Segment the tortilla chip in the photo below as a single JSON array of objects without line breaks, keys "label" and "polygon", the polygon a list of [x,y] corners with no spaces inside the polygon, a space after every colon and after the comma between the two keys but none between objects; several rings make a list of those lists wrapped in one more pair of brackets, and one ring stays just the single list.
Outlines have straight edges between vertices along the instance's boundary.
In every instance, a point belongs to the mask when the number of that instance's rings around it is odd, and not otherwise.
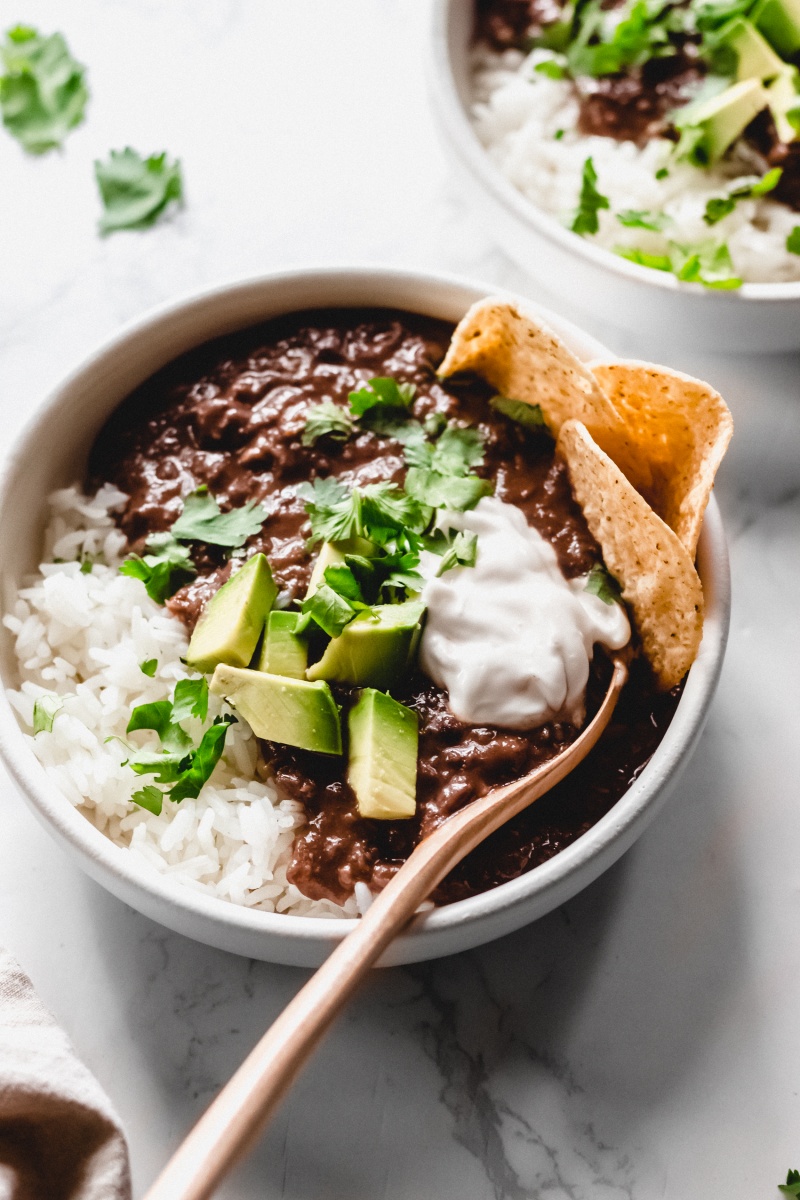
[{"label": "tortilla chip", "polygon": [[704,608],[702,586],[689,553],[673,530],[658,516],[611,459],[595,442],[584,424],[575,420],[563,423],[556,448],[567,462],[573,493],[581,507],[590,530],[602,549],[605,565],[620,583],[623,598],[631,608],[644,652],[651,665],[659,686],[665,691],[679,683],[696,657],[702,635]]},{"label": "tortilla chip", "polygon": [[729,409],[720,395],[706,383],[676,371],[646,363],[625,361],[592,363],[591,369],[608,396],[651,469],[652,482],[642,490],[655,510],[676,533],[693,560],[704,514],[716,473],[732,435],[733,423]]},{"label": "tortilla chip", "polygon": [[570,419],[580,420],[590,431],[595,440],[618,462],[637,487],[649,487],[652,481],[647,463],[630,437],[617,411],[592,373],[545,324],[505,300],[488,298],[473,305],[459,323],[438,372],[441,378],[465,371],[477,373],[505,397],[540,407],[549,430],[557,437],[564,422]]}]

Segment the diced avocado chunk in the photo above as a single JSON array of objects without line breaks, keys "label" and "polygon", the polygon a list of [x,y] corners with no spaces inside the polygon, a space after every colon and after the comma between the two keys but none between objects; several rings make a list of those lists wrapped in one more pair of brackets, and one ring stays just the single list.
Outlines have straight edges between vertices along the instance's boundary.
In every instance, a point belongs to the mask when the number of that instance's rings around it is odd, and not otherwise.
[{"label": "diced avocado chunk", "polygon": [[320,660],[307,669],[306,678],[310,680],[329,679],[358,686],[391,689],[407,676],[413,665],[419,641],[425,606],[421,601],[410,600],[399,604],[377,605],[360,613],[345,627],[340,635],[329,642]]},{"label": "diced avocado chunk", "polygon": [[751,12],[750,18],[756,27],[783,59],[790,59],[800,51],[800,0],[760,0]]},{"label": "diced avocado chunk", "polygon": [[268,616],[258,666],[258,670],[276,675],[304,679],[307,665],[308,647],[305,638],[296,635],[295,630],[300,617],[300,613],[273,609]]},{"label": "diced avocado chunk", "polygon": [[728,23],[719,33],[720,41],[737,54],[737,80],[758,79],[765,81],[775,78],[784,68],[785,64],[751,22],[744,18],[739,18]]},{"label": "diced avocado chunk", "polygon": [[360,816],[373,819],[392,820],[412,817],[416,810],[416,795],[418,728],[417,714],[382,692],[371,688],[365,688],[349,713],[349,754],[347,778],[357,800]]},{"label": "diced avocado chunk", "polygon": [[212,692],[225,698],[245,719],[259,738],[324,754],[342,754],[342,744],[339,712],[328,684],[320,682],[314,683],[221,664],[216,668],[210,686]]},{"label": "diced avocado chunk", "polygon": [[321,546],[313,567],[306,596],[310,596],[324,580],[325,570],[330,566],[336,566],[344,564],[346,554],[358,555],[362,557],[372,557],[375,552],[375,544],[359,536],[338,542],[323,542]]},{"label": "diced avocado chunk", "polygon": [[204,673],[211,673],[220,662],[235,666],[249,666],[278,590],[265,555],[261,552],[250,558],[210,599],[191,637],[186,660],[189,666]]},{"label": "diced avocado chunk", "polygon": [[747,79],[734,84],[706,100],[693,102],[676,117],[676,125],[685,131],[690,130],[695,135],[689,159],[700,165],[707,166],[717,162],[750,122],[768,103],[766,91],[759,79]]},{"label": "diced avocado chunk", "polygon": [[798,84],[800,77],[795,67],[785,65],[783,70],[766,88],[768,102],[780,141],[788,143],[796,139],[798,135],[797,125],[800,121],[800,94],[798,94]]}]

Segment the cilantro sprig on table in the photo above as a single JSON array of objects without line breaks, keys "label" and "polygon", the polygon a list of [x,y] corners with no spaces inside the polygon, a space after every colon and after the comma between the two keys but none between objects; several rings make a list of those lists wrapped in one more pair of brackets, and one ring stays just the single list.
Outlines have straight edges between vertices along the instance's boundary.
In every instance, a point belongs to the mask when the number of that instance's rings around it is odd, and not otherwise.
[{"label": "cilantro sprig on table", "polygon": [[73,58],[62,34],[43,35],[30,26],[18,25],[8,31],[0,51],[3,73],[0,77],[0,107],[4,126],[30,153],[39,154],[61,146],[69,131],[82,122],[89,93],[85,78],[85,68]]},{"label": "cilantro sprig on table", "polygon": [[169,531],[151,535],[146,544],[144,556],[130,555],[119,567],[121,574],[142,580],[151,599],[162,604],[197,573],[190,551],[182,542],[198,541],[228,549],[237,549],[260,530],[267,515],[263,506],[253,501],[224,513],[204,484],[185,498],[182,512]]},{"label": "cilantro sprig on table", "polygon": [[183,198],[183,182],[180,160],[170,160],[165,152],[144,157],[130,147],[120,151],[111,150],[106,162],[97,160],[94,165],[95,175],[104,211],[99,223],[100,233],[105,234],[126,229],[144,229],[155,223],[171,203],[180,203]]},{"label": "cilantro sprig on table", "polygon": [[133,802],[156,814],[160,814],[165,796],[175,802],[196,797],[210,777],[223,751],[228,729],[237,719],[229,714],[216,718],[204,731],[197,746],[181,724],[193,717],[204,723],[208,713],[208,686],[205,678],[179,680],[175,687],[172,700],[163,700],[137,706],[133,710],[126,730],[128,734],[146,730],[156,732],[160,744],[157,750],[133,750],[127,763],[137,775],[152,775],[156,782],[167,786],[161,789],[150,783],[132,794]]}]

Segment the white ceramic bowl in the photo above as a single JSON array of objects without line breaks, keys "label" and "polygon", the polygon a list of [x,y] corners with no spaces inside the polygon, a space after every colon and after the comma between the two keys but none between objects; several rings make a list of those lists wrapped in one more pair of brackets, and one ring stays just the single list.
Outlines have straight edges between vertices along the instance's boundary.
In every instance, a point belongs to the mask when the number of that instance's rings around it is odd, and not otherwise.
[{"label": "white ceramic bowl", "polygon": [[[368,268],[286,272],[217,288],[163,307],[123,329],[78,368],[41,406],[8,455],[0,481],[0,547],[5,607],[23,575],[37,567],[46,513],[45,498],[54,489],[82,479],[92,440],[119,401],[148,376],[180,354],[210,338],[291,311],[320,306],[391,306],[457,322],[471,303],[494,290],[449,277]],[[701,733],[722,662],[729,618],[729,573],[725,541],[717,506],[712,499],[701,536],[698,562],[708,604],[703,642],[668,732],[634,786],[590,831],[544,865],[489,892],[427,913],[390,950],[385,963],[411,962],[464,950],[519,928],[570,898],[616,860],[655,816]],[[200,941],[255,958],[306,966],[317,965],[354,924],[349,920],[310,918],[263,913],[197,893],[159,874],[105,837],[57,791],[34,756],[0,688],[0,754],[40,820],[95,881],[152,919]],[[541,314],[585,360],[608,353],[597,342],[549,312]],[[5,686],[18,685],[11,638],[4,631],[0,654],[0,678]]]},{"label": "white ceramic bowl", "polygon": [[680,283],[673,275],[636,265],[569,231],[549,214],[539,210],[506,179],[483,148],[468,118],[470,89],[468,55],[473,18],[472,0],[432,0],[428,53],[428,85],[443,144],[463,193],[504,250],[553,293],[584,311],[621,327],[659,336],[667,329],[671,340],[715,351],[774,351],[800,348],[800,282],[747,284],[735,291],[708,290],[697,284]]}]

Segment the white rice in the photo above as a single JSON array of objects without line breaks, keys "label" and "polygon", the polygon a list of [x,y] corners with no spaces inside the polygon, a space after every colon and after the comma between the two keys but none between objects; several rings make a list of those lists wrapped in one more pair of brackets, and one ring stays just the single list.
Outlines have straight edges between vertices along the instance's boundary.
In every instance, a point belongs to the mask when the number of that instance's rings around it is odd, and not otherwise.
[{"label": "white rice", "polygon": [[[368,889],[342,906],[307,899],[286,878],[295,833],[304,823],[303,806],[279,793],[261,759],[253,733],[241,718],[228,730],[223,757],[197,799],[165,803],[158,817],[131,802],[131,794],[153,779],[138,776],[126,764],[126,729],[133,707],[170,697],[176,681],[188,675],[180,660],[188,648],[183,624],[148,597],[143,583],[118,573],[127,546],[110,515],[127,497],[108,485],[90,499],[73,487],[53,493],[42,565],[21,590],[3,622],[14,636],[21,686],[8,695],[25,731],[31,731],[35,698],[47,693],[64,697],[50,732],[27,733],[32,749],[55,786],[103,833],[151,868],[197,890],[262,911],[326,917],[355,916],[369,899]],[[154,657],[158,663],[153,679],[143,674],[139,664]],[[218,715],[225,707],[212,695],[208,716]],[[194,720],[185,727],[197,739],[203,726]],[[95,563],[90,573],[81,573],[80,562],[87,558]],[[133,740],[154,739],[154,734],[137,734]]]},{"label": "white rice", "polygon": [[[746,281],[780,282],[800,279],[800,256],[787,252],[785,239],[800,222],[800,215],[769,198],[739,201],[733,212],[710,228],[703,220],[707,199],[725,194],[737,179],[761,174],[759,167],[742,148],[711,170],[702,170],[672,159],[673,143],[665,139],[653,139],[640,149],[634,143],[596,136],[584,136],[577,132],[578,103],[569,80],[554,80],[534,71],[535,63],[552,56],[539,49],[526,56],[515,49],[498,53],[480,44],[473,52],[473,123],[480,140],[499,169],[533,204],[568,225],[577,205],[584,161],[591,156],[598,176],[598,190],[610,199],[610,209],[599,212],[599,232],[590,239],[608,249],[631,246],[650,254],[666,254],[669,240],[686,246],[714,240],[727,243],[737,275]],[[671,221],[663,233],[622,227],[614,214],[627,208],[665,214]],[[669,175],[660,181],[654,177],[660,168],[668,168]]]}]

